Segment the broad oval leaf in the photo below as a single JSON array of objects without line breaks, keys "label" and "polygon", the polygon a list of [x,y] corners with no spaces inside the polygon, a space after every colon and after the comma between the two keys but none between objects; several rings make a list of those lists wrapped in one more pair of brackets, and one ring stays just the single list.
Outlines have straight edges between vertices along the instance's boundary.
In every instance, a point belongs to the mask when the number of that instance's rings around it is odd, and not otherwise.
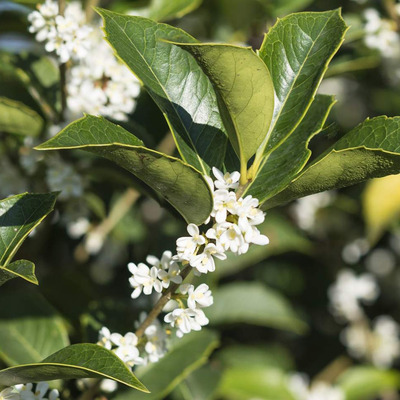
[{"label": "broad oval leaf", "polygon": [[291,135],[286,140],[283,144],[273,151],[264,161],[255,179],[247,189],[245,194],[250,194],[254,197],[258,198],[261,203],[279,192],[290,183],[295,176],[302,170],[311,155],[311,151],[308,148],[308,144],[311,139],[322,130],[329,113],[336,100],[331,96],[317,95],[311,105],[306,115]]},{"label": "broad oval leaf", "polygon": [[18,292],[6,293],[0,293],[0,356],[6,364],[11,366],[21,364],[40,362],[41,360],[55,352],[69,345],[68,333],[60,315],[55,310],[37,291],[24,291]]},{"label": "broad oval leaf", "polygon": [[[218,335],[210,330],[204,329],[200,332],[193,332],[176,341],[172,347],[165,356],[156,363],[151,363],[144,367],[140,367],[136,372],[138,377],[150,390],[151,394],[135,393],[135,400],[158,400],[165,399],[168,394],[184,379],[193,371],[205,363],[211,353],[218,346]],[[133,397],[127,392],[123,392],[115,396],[115,400],[129,400]]]},{"label": "broad oval leaf", "polygon": [[372,119],[368,119],[349,132],[296,177],[284,190],[264,203],[264,208],[270,208],[304,196],[332,189],[353,185],[371,178],[381,177],[387,175],[400,173],[400,117],[389,118],[381,116]]},{"label": "broad oval leaf", "polygon": [[76,344],[67,347],[46,358],[40,363],[20,365],[15,367],[11,367],[0,371],[0,385],[5,386],[11,386],[16,384],[32,382],[47,381],[59,379],[102,378],[112,379],[132,388],[148,393],[147,389],[135,376],[122,360],[117,357],[113,352],[95,344]]},{"label": "broad oval leaf", "polygon": [[194,166],[204,174],[208,174],[210,167],[222,165],[227,141],[226,133],[218,111],[217,100],[210,81],[192,57],[186,52],[178,47],[166,42],[166,40],[182,42],[197,42],[193,37],[181,30],[165,24],[160,24],[145,18],[123,15],[100,9],[98,13],[102,16],[107,39],[118,55],[127,65],[139,79],[164,114],[174,136],[179,151],[184,161]]},{"label": "broad oval leaf", "polygon": [[244,323],[270,327],[293,331],[297,333],[302,333],[307,329],[307,325],[297,315],[287,300],[275,291],[259,283],[253,282],[239,282],[224,285],[214,293],[214,303],[207,311],[207,316],[212,324]]},{"label": "broad oval leaf", "polygon": [[375,398],[391,390],[395,391],[400,389],[400,373],[396,370],[382,370],[372,367],[366,366],[352,367],[340,375],[337,383],[338,387],[346,394],[346,400],[362,400]]},{"label": "broad oval leaf", "polygon": [[192,54],[212,82],[217,94],[221,116],[227,130],[229,138],[243,166],[247,169],[247,161],[254,155],[266,136],[271,122],[274,108],[274,90],[270,74],[262,60],[249,48],[220,44],[193,44],[175,43]]},{"label": "broad oval leaf", "polygon": [[36,148],[40,150],[71,149],[83,149],[108,159],[129,171],[148,185],[164,198],[189,222],[200,224],[207,219],[212,209],[213,201],[209,186],[202,175],[194,168],[178,159],[144,147],[143,142],[120,126],[112,123],[104,118],[87,115],[69,125],[54,137]]},{"label": "broad oval leaf", "polygon": [[35,111],[21,102],[3,97],[0,97],[0,131],[23,136],[35,136],[39,135],[43,128],[44,122],[41,116]]},{"label": "broad oval leaf", "polygon": [[0,201],[0,268],[7,266],[24,240],[33,229],[53,210],[56,198],[59,193],[34,194],[25,193],[13,196]]},{"label": "broad oval leaf", "polygon": [[265,154],[269,153],[292,133],[306,113],[330,61],[343,41],[347,27],[340,14],[340,9],[326,12],[307,12],[292,14],[278,21],[266,35],[263,43],[259,51],[259,55],[265,62],[270,72],[276,93],[274,115],[270,131],[263,145]]}]

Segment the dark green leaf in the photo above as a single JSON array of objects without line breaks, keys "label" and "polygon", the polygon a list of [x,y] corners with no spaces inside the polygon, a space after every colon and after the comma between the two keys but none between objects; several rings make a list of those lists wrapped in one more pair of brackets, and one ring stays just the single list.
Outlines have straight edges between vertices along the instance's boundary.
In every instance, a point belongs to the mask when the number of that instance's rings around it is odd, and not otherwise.
[{"label": "dark green leaf", "polygon": [[42,118],[38,113],[21,102],[1,97],[0,100],[0,132],[4,132],[18,135],[29,136],[35,136],[39,135],[43,128],[44,123]]},{"label": "dark green leaf", "polygon": [[264,61],[270,71],[276,94],[273,122],[268,135],[263,144],[264,154],[267,154],[291,134],[300,122],[310,105],[324,73],[331,59],[341,44],[346,30],[346,25],[338,10],[324,12],[308,12],[293,14],[278,21],[267,34],[259,51],[259,55]]},{"label": "dark green leaf", "polygon": [[[174,345],[163,358],[159,361],[140,368],[136,371],[138,377],[149,389],[151,393],[147,395],[140,393],[135,393],[135,400],[160,400],[165,398],[174,388],[177,385],[193,371],[206,362],[210,354],[218,344],[218,337],[216,333],[209,330],[203,330],[200,332],[193,332],[176,341]],[[114,400],[129,400],[133,397],[127,392],[122,392],[115,397]]]},{"label": "dark green leaf", "polygon": [[312,137],[321,131],[328,115],[335,101],[332,96],[317,95],[308,111],[306,115],[289,138],[280,146],[268,156],[259,171],[256,178],[249,188],[246,193],[258,198],[261,203],[276,194],[289,184],[292,180],[302,169],[310,157],[312,152],[308,149],[308,144]]},{"label": "dark green leaf", "polygon": [[310,165],[281,192],[264,203],[267,209],[290,201],[297,198],[335,188],[339,188],[356,184],[368,179],[393,174],[398,174],[400,170],[400,117],[389,118],[382,116],[365,121],[344,136],[335,144]]},{"label": "dark green leaf", "polygon": [[22,194],[10,197],[0,201],[0,268],[7,266],[24,240],[33,229],[53,210],[56,198],[59,193],[36,194]]},{"label": "dark green leaf", "polygon": [[270,74],[261,59],[249,48],[218,44],[182,44],[176,44],[191,53],[195,58],[213,84],[217,94],[220,112],[232,144],[241,161],[242,166],[247,170],[247,161],[254,155],[266,136],[271,122],[274,109],[274,90]]},{"label": "dark green leaf", "polygon": [[365,400],[374,399],[381,395],[388,390],[397,391],[400,387],[400,375],[399,371],[391,370],[381,370],[373,367],[363,366],[351,368],[340,375],[337,385],[342,389],[346,396],[346,400]]},{"label": "dark green leaf", "polygon": [[140,17],[121,15],[105,10],[99,10],[99,14],[103,17],[107,39],[114,48],[118,56],[123,60],[139,79],[165,115],[175,139],[180,153],[184,160],[206,174],[212,166],[221,166],[224,156],[227,139],[224,127],[219,115],[217,101],[211,83],[194,60],[188,53],[176,46],[164,41],[168,40],[187,43],[196,42],[194,38],[179,29]]},{"label": "dark green leaf", "polygon": [[31,382],[47,381],[59,379],[102,378],[112,379],[130,387],[148,393],[146,387],[141,383],[124,363],[113,352],[95,344],[75,344],[65,348],[48,357],[40,363],[21,365],[5,369],[0,371],[0,385],[5,386],[11,386],[17,384]]},{"label": "dark green leaf", "polygon": [[25,260],[19,260],[9,264],[5,267],[0,268],[0,286],[4,284],[7,281],[14,278],[19,277],[28,281],[29,282],[37,285],[38,281],[35,275],[35,265],[31,261]]},{"label": "dark green leaf", "polygon": [[206,312],[211,324],[221,324],[244,323],[270,327],[293,331],[297,333],[303,333],[307,328],[306,324],[296,314],[291,306],[284,297],[275,291],[259,283],[253,282],[237,282],[224,285],[214,293],[214,303]]},{"label": "dark green leaf", "polygon": [[17,293],[13,292],[9,294],[0,294],[0,357],[9,365],[14,365],[38,362],[69,344],[67,331],[61,318],[50,304],[36,291],[22,291]]},{"label": "dark green leaf", "polygon": [[83,149],[109,159],[130,172],[147,184],[179,211],[184,218],[189,222],[200,224],[205,221],[211,212],[213,201],[209,187],[203,176],[194,168],[178,159],[144,147],[143,142],[118,125],[112,123],[101,117],[88,116],[72,123],[53,138],[37,147],[38,150],[71,149]]}]

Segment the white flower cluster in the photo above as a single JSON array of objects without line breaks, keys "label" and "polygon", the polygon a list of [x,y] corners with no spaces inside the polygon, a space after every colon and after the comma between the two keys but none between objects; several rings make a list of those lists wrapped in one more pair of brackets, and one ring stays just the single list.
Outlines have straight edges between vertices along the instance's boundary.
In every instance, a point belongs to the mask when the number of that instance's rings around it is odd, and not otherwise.
[{"label": "white flower cluster", "polygon": [[[372,8],[369,8],[364,11],[363,15],[366,22],[364,26],[365,34],[364,41],[367,47],[378,50],[385,57],[392,57],[398,53],[398,48],[400,44],[400,37],[396,31],[396,27],[394,22],[382,18],[377,10]],[[400,5],[396,5],[396,11],[400,16]]]},{"label": "white flower cluster", "polygon": [[[154,363],[164,356],[167,350],[167,334],[157,319],[145,329],[144,335],[140,342],[135,334],[131,332],[126,333],[123,337],[120,333],[111,333],[109,329],[103,326],[99,333],[98,345],[102,346],[109,350],[111,350],[123,361],[130,367],[137,365],[145,365],[150,362]],[[142,313],[139,320],[135,325],[137,326],[147,317],[146,313]]]},{"label": "white flower cluster", "polygon": [[366,321],[355,323],[350,325],[342,332],[341,339],[347,347],[350,354],[355,358],[368,360],[378,367],[383,368],[389,368],[400,355],[400,325],[389,316],[383,315],[378,317],[372,322],[372,330]]},{"label": "white flower cluster", "polygon": [[[32,383],[21,384],[19,385],[15,385],[14,388],[8,388],[4,390],[0,393],[0,399],[15,400],[59,400],[59,394],[58,390],[54,389],[49,391],[49,384],[46,382],[39,382],[34,389]],[[4,391],[8,391],[7,393],[3,394]]]},{"label": "white flower cluster", "polygon": [[47,0],[42,4],[37,4],[37,11],[34,11],[27,17],[31,24],[28,30],[32,33],[36,33],[36,39],[40,42],[45,42],[45,49],[49,52],[55,52],[59,57],[63,64],[71,59],[82,59],[86,57],[88,53],[90,43],[88,38],[92,28],[85,24],[85,15],[79,2],[72,2],[68,4],[63,15],[58,15],[59,11],[58,2],[51,0]]},{"label": "white flower cluster", "polygon": [[[163,320],[171,327],[175,329],[176,336],[180,337],[192,331],[198,331],[209,322],[203,310],[213,304],[213,297],[208,285],[203,283],[196,287],[191,284],[183,284],[180,264],[184,267],[191,266],[197,275],[215,271],[215,258],[226,259],[226,250],[240,255],[248,251],[250,244],[266,245],[270,241],[255,227],[264,221],[265,215],[258,207],[259,201],[251,196],[237,199],[235,190],[239,185],[240,174],[236,172],[224,174],[214,167],[213,172],[217,180],[213,182],[210,178],[206,178],[213,192],[214,206],[210,216],[206,222],[208,228],[203,234],[195,224],[189,224],[187,230],[190,236],[179,238],[176,242],[177,247],[175,256],[169,251],[165,251],[160,259],[151,255],[146,258],[146,263],[129,263],[128,268],[132,276],[128,279],[133,290],[131,297],[135,299],[142,294],[149,295],[156,293],[160,294],[173,284],[172,299],[163,310],[170,307]],[[167,334],[157,320],[145,330],[144,335],[139,344],[136,335],[130,332],[123,337],[119,334],[111,334],[107,328],[103,327],[99,334],[99,344],[111,349],[125,362],[129,365],[155,362],[165,354]]]},{"label": "white flower cluster", "polygon": [[360,305],[360,302],[368,303],[370,304],[376,300],[379,294],[379,288],[373,275],[368,273],[363,274],[357,277],[351,269],[345,269],[339,272],[336,282],[328,289],[328,294],[332,311],[336,316],[345,321],[354,321],[364,317],[364,312]]},{"label": "white flower cluster", "polygon": [[292,393],[295,400],[345,400],[345,395],[343,391],[339,388],[331,385],[322,381],[316,382],[310,386],[309,379],[305,375],[301,374],[295,374],[290,377],[289,382],[289,388]]},{"label": "white flower cluster", "polygon": [[106,116],[118,120],[126,120],[128,114],[132,113],[136,105],[135,98],[140,94],[140,86],[139,82],[126,66],[117,60],[110,47],[103,38],[100,27],[97,23],[90,24],[86,19],[81,3],[74,0],[66,4],[64,16],[58,15],[58,2],[53,0],[47,0],[42,4],[37,5],[38,10],[31,13],[28,18],[31,23],[29,31],[36,34],[36,39],[41,42],[45,42],[45,49],[49,52],[55,52],[61,63],[69,62],[67,73],[67,104],[66,117],[71,121],[79,117],[84,113]]}]

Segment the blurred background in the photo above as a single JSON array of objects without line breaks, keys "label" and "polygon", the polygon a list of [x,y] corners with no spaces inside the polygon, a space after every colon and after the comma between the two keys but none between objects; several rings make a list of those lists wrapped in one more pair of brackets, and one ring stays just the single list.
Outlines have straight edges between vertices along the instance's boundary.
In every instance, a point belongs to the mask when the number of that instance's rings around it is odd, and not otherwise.
[{"label": "blurred background", "polygon": [[[307,379],[344,387],[346,399],[398,399],[400,355],[400,176],[390,176],[353,187],[306,197],[284,207],[268,211],[262,230],[271,239],[269,245],[219,264],[216,272],[205,277],[214,294],[214,306],[209,309],[210,328],[219,333],[219,345],[204,365],[191,374],[189,369],[159,398],[186,399],[288,399],[312,399],[300,395],[295,385],[307,385]],[[35,262],[40,285],[34,294],[44,298],[67,325],[72,342],[96,342],[98,330],[104,325],[117,332],[132,331],[140,311],[151,309],[153,298],[131,300],[127,262],[142,262],[149,253],[160,257],[164,250],[174,251],[175,239],[185,234],[185,222],[146,187],[110,162],[79,151],[45,154],[31,149],[86,112],[101,114],[117,122],[143,140],[147,146],[175,155],[176,150],[163,115],[135,79],[125,74],[119,82],[109,72],[118,70],[107,46],[96,54],[87,54],[82,62],[67,59],[66,112],[61,116],[62,99],[57,52],[36,36],[39,30],[28,17],[37,5],[35,0],[18,1],[0,0],[0,198],[23,192],[61,191],[55,210],[30,236],[19,251],[19,256]],[[368,117],[400,115],[400,3],[390,0],[202,0],[180,2],[176,7],[173,1],[86,0],[75,11],[100,36],[100,22],[90,7],[96,5],[123,13],[148,16],[184,29],[199,40],[225,42],[259,48],[264,34],[277,20],[292,12],[328,10],[341,7],[344,18],[350,27],[343,45],[332,61],[320,88],[320,93],[335,95],[337,100],[324,130],[312,140],[310,147],[317,153],[321,142],[334,141]],[[13,280],[0,289],[0,308],[7,307],[8,294],[18,292],[22,299],[30,289],[24,281]],[[0,332],[11,322],[0,312]],[[0,343],[0,356],[5,367],[9,363]],[[125,101],[114,101],[113,96],[124,91]],[[313,400],[340,399],[319,394]]]}]

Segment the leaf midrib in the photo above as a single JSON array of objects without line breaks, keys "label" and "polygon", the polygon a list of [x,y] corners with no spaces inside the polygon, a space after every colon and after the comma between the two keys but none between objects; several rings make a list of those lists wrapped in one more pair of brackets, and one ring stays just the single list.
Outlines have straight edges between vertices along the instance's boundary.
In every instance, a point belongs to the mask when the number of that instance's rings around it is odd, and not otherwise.
[{"label": "leaf midrib", "polygon": [[[191,137],[184,124],[181,118],[168,94],[166,90],[151,67],[147,61],[130,38],[125,32],[118,24],[112,16],[109,16],[117,27],[125,36],[135,49],[136,51],[150,70],[153,76],[162,89],[167,99],[172,105],[172,107],[182,126],[192,146],[198,160],[201,166],[203,174],[207,176],[206,170],[204,166],[203,160],[202,160],[197,152]],[[129,69],[136,75],[125,61],[120,58]],[[185,162],[187,162],[184,156],[180,150],[181,155]],[[167,114],[163,113],[167,119]],[[108,34],[106,31],[107,37],[108,39]]]}]

